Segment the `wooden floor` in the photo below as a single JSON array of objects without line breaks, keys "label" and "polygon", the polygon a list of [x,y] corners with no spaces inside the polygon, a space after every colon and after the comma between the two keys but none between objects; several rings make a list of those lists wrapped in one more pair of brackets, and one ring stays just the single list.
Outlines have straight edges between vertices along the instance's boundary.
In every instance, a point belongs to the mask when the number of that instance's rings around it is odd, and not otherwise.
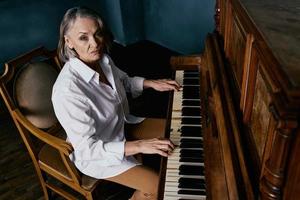
[{"label": "wooden floor", "polygon": [[[9,114],[4,107],[4,103],[0,97],[0,200],[44,200],[42,191],[32,163],[25,146],[11,119]],[[112,58],[119,67],[130,74],[129,75],[133,74],[143,76],[147,78],[165,78],[169,75],[168,64],[170,56],[175,54],[175,53],[149,42],[142,42],[142,43],[127,47],[116,46],[112,52]],[[136,100],[128,99],[131,105],[131,111],[137,115],[149,117],[164,117],[167,109],[167,103],[168,95],[150,91],[146,91],[141,97]],[[98,191],[97,199],[121,200],[129,198],[132,191],[122,186],[110,183],[106,183],[104,187],[101,187]],[[55,195],[51,199],[58,200],[63,199]]]},{"label": "wooden floor", "polygon": [[[34,170],[33,165],[19,134],[18,133],[8,113],[2,114],[0,120],[0,183],[0,199],[3,200],[31,200],[42,200],[43,196],[41,188],[38,179]],[[1,102],[2,106],[4,104]]]}]

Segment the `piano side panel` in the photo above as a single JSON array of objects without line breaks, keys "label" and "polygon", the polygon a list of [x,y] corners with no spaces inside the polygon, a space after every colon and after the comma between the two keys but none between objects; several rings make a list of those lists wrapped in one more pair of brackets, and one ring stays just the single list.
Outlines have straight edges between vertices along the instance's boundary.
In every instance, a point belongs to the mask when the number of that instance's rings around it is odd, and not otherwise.
[{"label": "piano side panel", "polygon": [[222,34],[224,35],[222,35],[224,39],[224,49],[226,57],[229,57],[230,53],[229,49],[230,43],[232,24],[232,18],[233,20],[232,13],[232,7],[230,2],[228,1],[230,0],[224,0],[223,7],[224,5],[224,8],[220,10],[221,16],[225,18],[219,20],[224,21],[224,31]]},{"label": "piano side panel", "polygon": [[[216,123],[211,125],[217,130],[214,134],[217,139],[218,137],[218,143],[219,153],[221,157],[224,170],[225,180],[224,184],[227,189],[229,199],[253,199],[252,187],[249,181],[249,177],[245,165],[244,150],[240,141],[241,134],[240,133],[236,118],[236,114],[232,102],[232,94],[229,90],[228,78],[227,80],[224,62],[221,50],[216,35],[209,35],[206,41],[206,45],[205,52],[209,74],[208,75],[210,84],[206,84],[211,86],[211,100],[209,101],[211,106],[204,106],[207,107],[211,107],[214,109],[210,109],[213,114],[208,114],[210,123]],[[208,135],[213,134],[209,132],[214,130],[207,129]],[[215,158],[211,156],[208,158]]]},{"label": "piano side panel", "polygon": [[207,62],[211,62],[207,57],[206,50],[205,52],[203,62],[201,66],[200,75],[201,87],[201,93],[202,119],[202,131],[203,129],[205,159],[206,173],[207,197],[208,199],[221,200],[226,200],[229,198],[227,194],[227,185],[226,180],[224,174],[224,164],[222,158],[222,153],[220,150],[220,145],[218,137],[218,133],[216,127],[214,103],[213,101],[212,90],[209,72],[207,68],[208,64]]},{"label": "piano side panel", "polygon": [[282,196],[282,192],[287,162],[289,157],[288,153],[288,149],[292,148],[290,144],[293,130],[296,126],[295,117],[292,113],[288,117],[284,107],[288,102],[284,103],[284,90],[272,73],[272,67],[269,63],[262,49],[258,49],[258,42],[254,37],[250,54],[249,64],[244,64],[246,72],[243,75],[243,87],[242,96],[240,104],[243,109],[242,111],[243,115],[244,134],[243,138],[249,155],[248,164],[249,173],[253,175],[252,179],[252,183],[254,187],[254,191],[260,190],[260,196],[264,199],[275,199]]},{"label": "piano side panel", "polygon": [[232,23],[232,31],[231,36],[229,39],[231,42],[229,50],[230,50],[230,54],[229,61],[232,67],[235,74],[236,82],[240,90],[242,82],[243,67],[245,50],[246,42],[246,34],[237,16],[233,14],[234,19]]},{"label": "piano side panel", "polygon": [[[234,8],[231,0],[221,0],[220,5],[220,25],[221,35],[224,40],[224,50],[227,62],[226,69],[228,76],[228,80],[230,83],[230,89],[232,94],[234,106],[238,115],[236,116],[241,116],[238,123],[243,127],[243,119],[249,124],[251,117],[253,106],[258,60],[257,52],[253,48],[253,43],[254,39],[252,34],[251,34]],[[258,184],[260,172],[260,162],[258,149],[263,149],[263,144],[262,147],[258,147],[256,141],[260,141],[257,133],[256,130],[254,136],[247,126],[246,129],[238,135],[236,134],[236,146],[240,142],[243,149],[238,148],[237,151],[244,151],[244,155],[247,166],[241,166],[241,169],[245,167],[248,172],[244,173],[245,181],[247,176],[246,173],[251,180],[253,191],[248,191],[248,195],[252,193],[256,196],[258,192]]]},{"label": "piano side panel", "polygon": [[257,76],[255,86],[252,114],[250,119],[249,124],[250,131],[254,140],[258,156],[261,162],[267,138],[268,129],[271,117],[271,113],[269,111],[269,106],[271,102],[271,97],[264,82],[263,78],[260,72],[260,70],[257,71]]},{"label": "piano side panel", "polygon": [[242,111],[243,115],[243,121],[246,125],[247,124],[249,123],[252,111],[252,108],[255,91],[255,85],[258,66],[258,60],[259,62],[257,50],[253,47],[253,41],[254,39],[252,34],[248,34],[247,37],[247,45],[245,55],[244,70],[243,76],[242,89],[240,103],[240,110]]},{"label": "piano side panel", "polygon": [[[242,85],[243,71],[247,38],[247,33],[244,28],[239,18],[232,8],[230,1],[220,1],[220,9],[221,9],[220,13],[221,19],[220,17],[221,25],[221,33],[224,39],[224,48],[225,54],[232,69],[232,73],[234,73],[234,81],[233,83],[240,93]],[[238,98],[239,100],[239,95]]]},{"label": "piano side panel", "polygon": [[219,9],[219,30],[222,35],[224,35],[225,31],[225,27],[226,19],[225,21],[226,17],[225,18],[226,10],[226,1],[224,0],[216,0],[218,1],[217,5],[220,7],[216,9]]},{"label": "piano side panel", "polygon": [[293,150],[289,159],[288,167],[287,180],[286,182],[287,184],[283,192],[283,199],[294,200],[295,200],[299,199],[300,195],[300,161],[299,157],[300,151],[300,128],[298,128],[294,133],[295,137],[294,141],[292,143],[292,148]]}]

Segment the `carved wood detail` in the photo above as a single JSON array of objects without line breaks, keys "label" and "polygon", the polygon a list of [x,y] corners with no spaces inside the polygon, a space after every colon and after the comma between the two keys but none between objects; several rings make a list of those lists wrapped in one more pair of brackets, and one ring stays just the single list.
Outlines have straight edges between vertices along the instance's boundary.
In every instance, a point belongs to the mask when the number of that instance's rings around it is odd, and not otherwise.
[{"label": "carved wood detail", "polygon": [[288,154],[290,150],[291,145],[290,144],[293,137],[293,133],[295,129],[298,125],[297,121],[294,119],[284,119],[280,118],[274,105],[270,105],[270,110],[276,120],[277,118],[276,128],[273,133],[274,135],[271,148],[269,157],[265,165],[263,170],[263,174],[260,185],[261,197],[263,199],[282,199],[282,187],[283,187],[286,170],[286,166],[288,162]]}]

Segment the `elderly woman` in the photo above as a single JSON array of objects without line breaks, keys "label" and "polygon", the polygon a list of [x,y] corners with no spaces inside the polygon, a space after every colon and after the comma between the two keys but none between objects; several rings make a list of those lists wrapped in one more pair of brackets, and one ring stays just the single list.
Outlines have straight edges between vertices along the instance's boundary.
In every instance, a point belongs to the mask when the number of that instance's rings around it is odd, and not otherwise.
[{"label": "elderly woman", "polygon": [[106,54],[109,42],[107,31],[105,26],[98,14],[88,8],[76,7],[68,10],[64,16],[60,28],[60,37],[58,47],[59,57],[65,64],[56,81],[53,88],[52,101],[57,118],[67,133],[67,140],[71,142],[74,149],[71,159],[82,173],[100,179],[106,179],[136,189],[131,199],[156,199],[159,178],[156,172],[140,164],[133,156],[140,153],[145,154],[158,154],[162,156],[168,156],[174,148],[173,143],[167,139],[155,138],[126,141],[124,127],[125,123],[133,124],[144,123],[147,119],[137,117],[130,115],[126,96],[126,92],[131,92],[133,96],[138,96],[145,88],[152,88],[158,91],[178,90],[180,86],[174,80],[146,80],[141,77],[130,77],[124,72],[116,67],[111,58]]}]

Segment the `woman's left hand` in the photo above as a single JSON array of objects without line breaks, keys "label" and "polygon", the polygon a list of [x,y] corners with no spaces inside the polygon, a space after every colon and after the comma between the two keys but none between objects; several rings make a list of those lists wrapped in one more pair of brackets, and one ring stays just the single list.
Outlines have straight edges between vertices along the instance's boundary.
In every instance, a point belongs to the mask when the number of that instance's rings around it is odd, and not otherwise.
[{"label": "woman's left hand", "polygon": [[169,91],[173,90],[178,92],[181,86],[174,80],[168,79],[158,79],[156,80],[144,80],[144,88],[153,88],[154,90],[161,91]]}]

